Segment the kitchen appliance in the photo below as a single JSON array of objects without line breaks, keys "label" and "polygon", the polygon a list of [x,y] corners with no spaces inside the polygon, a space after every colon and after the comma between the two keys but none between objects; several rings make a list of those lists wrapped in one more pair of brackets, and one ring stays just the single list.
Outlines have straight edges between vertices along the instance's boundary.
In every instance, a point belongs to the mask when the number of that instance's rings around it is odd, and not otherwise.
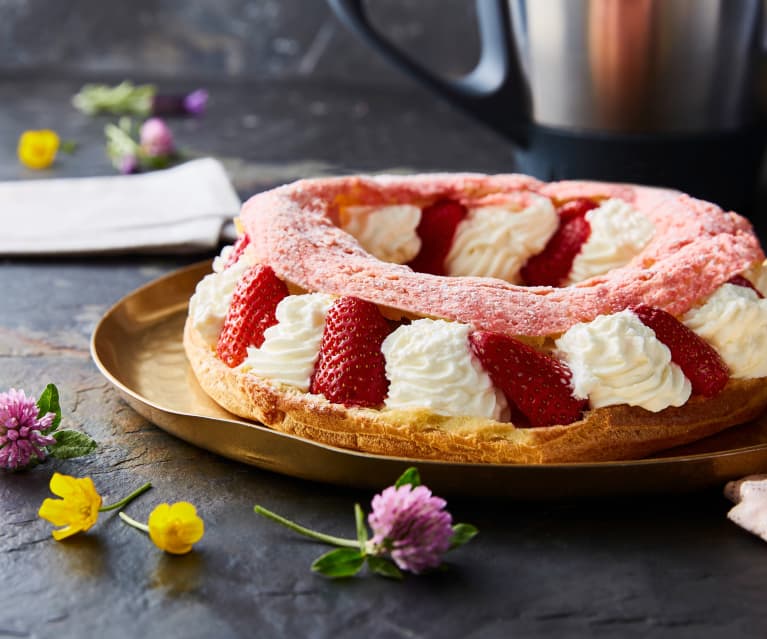
[{"label": "kitchen appliance", "polygon": [[741,211],[752,205],[765,144],[765,131],[759,88],[762,72],[763,0],[475,0],[482,50],[476,67],[462,78],[446,78],[433,73],[402,51],[371,25],[363,0],[328,0],[337,15],[363,39],[396,66],[455,105],[508,138],[514,145],[514,169],[546,180],[582,178],[669,186]]}]

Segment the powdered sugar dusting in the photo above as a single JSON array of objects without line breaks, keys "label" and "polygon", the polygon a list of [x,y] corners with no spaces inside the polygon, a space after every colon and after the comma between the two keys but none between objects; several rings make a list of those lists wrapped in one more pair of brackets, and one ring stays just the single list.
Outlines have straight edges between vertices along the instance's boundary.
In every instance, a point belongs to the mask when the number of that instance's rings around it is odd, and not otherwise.
[{"label": "powdered sugar dusting", "polygon": [[[500,191],[542,191],[555,200],[574,190],[569,182],[544,185],[523,176],[442,175],[333,178],[303,181],[255,196],[245,204],[242,216],[258,260],[270,264],[279,276],[304,288],[339,295],[352,295],[411,313],[461,321],[480,328],[516,335],[546,335],[560,333],[576,323],[638,303],[648,303],[679,316],[733,275],[765,258],[747,220],[709,204],[664,190],[625,186],[601,185],[603,197],[618,196],[639,208],[655,225],[656,231],[648,246],[626,266],[563,289],[515,286],[496,279],[473,277],[449,278],[413,272],[409,267],[381,262],[365,252],[351,236],[335,226],[332,219],[340,198],[350,203],[428,203],[438,198],[479,199]],[[600,191],[597,183],[587,183],[592,196]],[[649,210],[643,210],[641,203],[648,203]]]}]

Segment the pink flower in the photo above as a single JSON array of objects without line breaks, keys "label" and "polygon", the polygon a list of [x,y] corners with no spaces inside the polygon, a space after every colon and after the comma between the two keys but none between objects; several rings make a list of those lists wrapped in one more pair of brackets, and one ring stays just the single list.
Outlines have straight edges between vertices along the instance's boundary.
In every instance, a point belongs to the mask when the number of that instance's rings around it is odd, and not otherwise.
[{"label": "pink flower", "polygon": [[185,112],[191,115],[198,116],[204,113],[207,105],[208,97],[208,92],[203,89],[198,89],[185,96],[183,103]]},{"label": "pink flower", "polygon": [[150,157],[165,156],[172,154],[174,151],[174,139],[171,131],[165,122],[160,118],[155,117],[147,120],[143,123],[140,129],[140,145],[143,151]]},{"label": "pink flower", "polygon": [[133,174],[139,172],[140,167],[136,156],[132,155],[127,155],[122,158],[120,163],[119,170],[121,174],[126,175]]},{"label": "pink flower", "polygon": [[367,519],[374,535],[369,544],[375,555],[389,553],[391,558],[400,569],[416,573],[438,567],[441,563],[443,554],[449,549],[454,532],[450,513],[444,510],[446,503],[443,499],[433,496],[430,490],[424,486],[411,487],[408,483],[397,488],[392,485],[372,499],[372,511]]},{"label": "pink flower", "polygon": [[157,116],[174,116],[181,115],[200,116],[204,114],[207,106],[208,96],[208,92],[203,89],[198,89],[186,95],[172,94],[156,94],[152,96],[151,103],[151,114]]},{"label": "pink flower", "polygon": [[50,412],[38,419],[39,410],[35,400],[26,396],[23,390],[12,389],[5,393],[0,393],[0,467],[9,470],[16,470],[27,466],[34,455],[40,461],[44,460],[47,454],[46,447],[54,444],[56,440],[53,436],[46,436],[41,433],[50,427],[55,417],[54,413]]}]

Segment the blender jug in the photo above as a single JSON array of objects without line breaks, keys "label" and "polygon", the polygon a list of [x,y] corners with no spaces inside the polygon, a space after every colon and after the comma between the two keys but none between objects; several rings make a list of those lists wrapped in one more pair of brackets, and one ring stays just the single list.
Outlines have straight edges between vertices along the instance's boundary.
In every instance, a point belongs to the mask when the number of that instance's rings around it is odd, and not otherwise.
[{"label": "blender jug", "polygon": [[741,211],[749,206],[755,192],[765,141],[759,86],[762,61],[763,0],[475,0],[482,47],[478,65],[463,78],[447,78],[436,75],[397,48],[371,25],[362,0],[327,0],[344,22],[393,64],[514,143],[514,169],[544,179],[597,179],[669,186]]}]

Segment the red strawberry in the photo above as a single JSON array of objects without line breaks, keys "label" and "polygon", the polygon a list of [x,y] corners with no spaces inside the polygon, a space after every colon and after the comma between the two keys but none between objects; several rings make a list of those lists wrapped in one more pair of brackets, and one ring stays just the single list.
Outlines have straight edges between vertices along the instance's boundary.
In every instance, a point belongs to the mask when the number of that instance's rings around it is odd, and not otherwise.
[{"label": "red strawberry", "polygon": [[643,323],[654,331],[657,338],[669,348],[673,362],[677,364],[691,383],[693,392],[708,397],[716,395],[727,383],[729,376],[728,368],[719,355],[708,343],[686,326],[677,320],[674,316],[659,308],[643,304],[630,308]]},{"label": "red strawberry", "polygon": [[246,233],[238,237],[233,247],[232,251],[229,255],[224,265],[224,270],[236,264],[250,243],[250,238]]},{"label": "red strawberry", "polygon": [[563,363],[539,352],[523,343],[504,335],[486,331],[474,331],[469,338],[471,349],[480,361],[496,387],[502,391],[510,404],[523,413],[534,427],[571,423],[579,419],[586,406],[586,400],[576,399],[572,393],[570,369]]},{"label": "red strawberry", "polygon": [[373,303],[353,297],[342,297],[335,301],[327,312],[319,355],[311,381],[310,392],[324,395],[329,401],[350,406],[375,407],[383,403],[388,391],[388,381],[385,374],[385,361],[380,346],[391,330],[391,326]]},{"label": "red strawberry", "polygon": [[445,275],[445,259],[450,251],[457,226],[463,220],[467,213],[467,209],[458,202],[450,200],[442,200],[424,208],[416,231],[422,243],[421,249],[414,259],[408,264],[414,271],[439,275]]},{"label": "red strawberry", "polygon": [[575,217],[583,217],[588,211],[598,207],[599,203],[588,198],[583,197],[571,200],[560,206],[557,211],[561,219],[569,219]]},{"label": "red strawberry", "polygon": [[756,288],[752,282],[743,276],[738,274],[731,277],[727,282],[728,283],[752,289],[756,293],[760,299],[764,299],[764,295]]},{"label": "red strawberry", "polygon": [[559,286],[569,274],[574,260],[580,251],[582,246],[589,238],[591,231],[590,225],[584,216],[588,211],[599,206],[594,201],[584,198],[580,198],[566,203],[559,209],[559,227],[550,239],[542,252],[530,258],[520,272],[522,277],[529,286]]},{"label": "red strawberry", "polygon": [[238,366],[246,358],[248,346],[262,346],[264,339],[264,330],[277,323],[275,312],[278,303],[289,294],[287,287],[269,266],[258,264],[246,270],[237,283],[218,341],[216,351],[219,358],[230,367]]}]

